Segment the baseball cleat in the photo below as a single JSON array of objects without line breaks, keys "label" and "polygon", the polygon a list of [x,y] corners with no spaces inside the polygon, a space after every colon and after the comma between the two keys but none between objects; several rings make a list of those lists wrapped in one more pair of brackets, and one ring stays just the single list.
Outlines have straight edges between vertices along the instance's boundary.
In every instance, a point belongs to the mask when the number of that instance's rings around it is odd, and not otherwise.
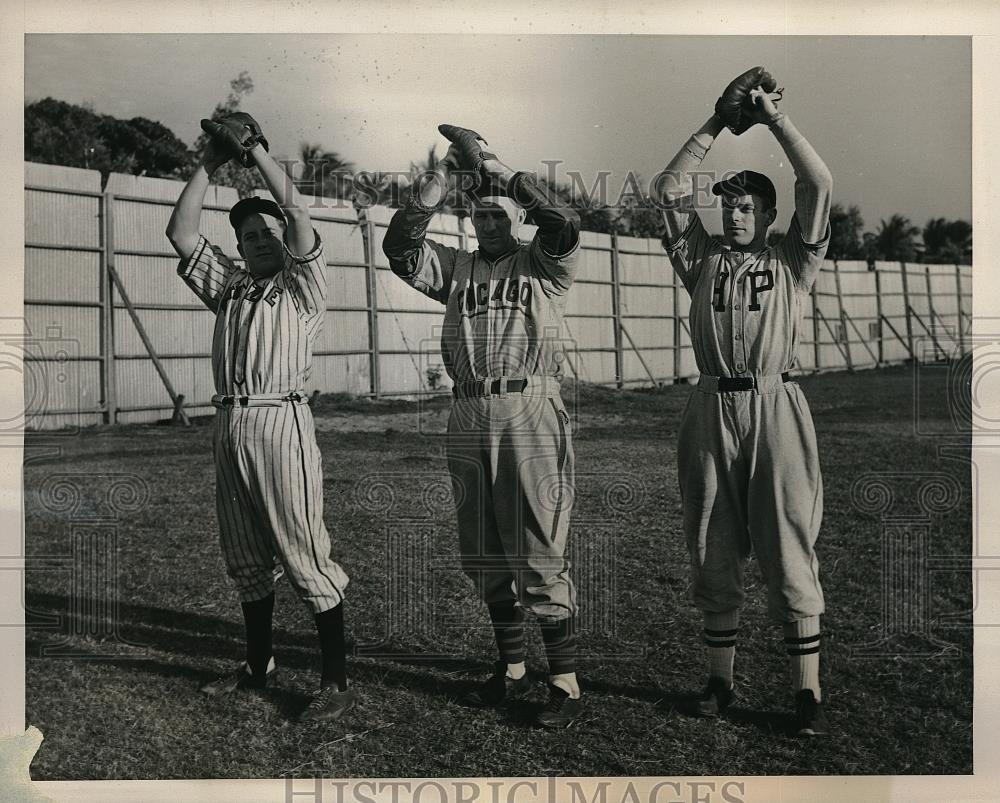
[{"label": "baseball cleat", "polygon": [[802,737],[810,737],[827,734],[829,730],[829,725],[821,702],[817,701],[811,689],[805,689],[798,692],[795,697],[796,709],[796,735]]},{"label": "baseball cleat", "polygon": [[694,703],[692,711],[695,715],[701,717],[714,718],[725,712],[735,697],[734,689],[723,678],[716,676],[711,676],[701,698]]},{"label": "baseball cleat", "polygon": [[200,687],[200,692],[209,696],[221,696],[230,694],[240,691],[262,691],[272,687],[277,670],[273,656],[269,661],[265,676],[261,678],[256,677],[252,674],[247,661],[242,662],[236,670],[207,683]]},{"label": "baseball cleat", "polygon": [[336,683],[332,683],[318,690],[313,699],[305,710],[298,717],[298,722],[312,722],[316,723],[331,722],[336,720],[356,706],[357,696],[353,686],[341,692]]},{"label": "baseball cleat", "polygon": [[567,691],[548,683],[549,696],[548,700],[537,716],[536,721],[540,726],[548,728],[569,728],[583,711],[583,703],[582,698],[571,698]]},{"label": "baseball cleat", "polygon": [[507,677],[507,663],[497,662],[494,668],[494,674],[473,691],[463,696],[460,701],[465,705],[480,708],[497,707],[510,700],[516,700],[525,698],[534,686],[527,672],[520,678],[514,679]]}]

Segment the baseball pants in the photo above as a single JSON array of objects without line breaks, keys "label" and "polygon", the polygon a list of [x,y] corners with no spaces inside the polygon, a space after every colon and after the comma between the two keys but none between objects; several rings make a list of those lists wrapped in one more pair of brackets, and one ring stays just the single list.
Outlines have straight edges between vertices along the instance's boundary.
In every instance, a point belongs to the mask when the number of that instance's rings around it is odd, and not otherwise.
[{"label": "baseball pants", "polygon": [[349,577],[330,556],[330,537],[323,521],[323,483],[320,452],[316,442],[312,414],[308,404],[284,401],[245,407],[229,405],[219,407],[214,434],[217,485],[216,494],[222,551],[229,577],[235,582],[242,603],[260,599],[273,592],[276,560],[281,563],[299,597],[317,614],[334,607],[342,601]]},{"label": "baseball pants", "polygon": [[539,617],[551,620],[565,619],[576,613],[576,595],[565,556],[573,501],[574,457],[568,414],[559,396],[515,395],[457,399],[452,406],[448,427],[448,459],[457,513],[460,551],[463,569],[487,604],[518,602]]},{"label": "baseball pants", "polygon": [[825,608],[814,547],[822,519],[822,484],[815,432],[807,401],[796,382],[774,383],[763,391],[712,392],[703,380],[692,394],[683,415],[678,440],[678,465],[685,533],[691,559],[693,603],[704,612],[723,613],[740,608],[745,598],[744,571],[752,548],[768,589],[768,614],[776,621],[789,622],[821,614]]}]

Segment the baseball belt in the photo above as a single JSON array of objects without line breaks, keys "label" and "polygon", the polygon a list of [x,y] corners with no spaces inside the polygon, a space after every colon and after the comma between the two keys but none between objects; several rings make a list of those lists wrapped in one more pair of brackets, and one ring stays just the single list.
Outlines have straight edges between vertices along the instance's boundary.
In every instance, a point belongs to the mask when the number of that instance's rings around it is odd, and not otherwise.
[{"label": "baseball belt", "polygon": [[309,398],[304,392],[293,391],[288,393],[244,395],[239,396],[215,394],[212,398],[212,405],[220,409],[234,407],[277,407],[286,402],[291,402],[297,404],[308,404]]},{"label": "baseball belt", "polygon": [[718,377],[701,374],[698,383],[698,389],[708,393],[719,393],[749,391],[755,391],[763,393],[770,392],[783,383],[792,381],[788,372],[784,372],[779,375],[770,375],[739,377]]},{"label": "baseball belt", "polygon": [[513,378],[507,377],[493,378],[457,383],[452,387],[452,394],[455,399],[499,397],[503,398],[510,394],[517,394],[535,396],[559,396],[559,383],[554,377],[540,376],[532,376],[525,378]]}]

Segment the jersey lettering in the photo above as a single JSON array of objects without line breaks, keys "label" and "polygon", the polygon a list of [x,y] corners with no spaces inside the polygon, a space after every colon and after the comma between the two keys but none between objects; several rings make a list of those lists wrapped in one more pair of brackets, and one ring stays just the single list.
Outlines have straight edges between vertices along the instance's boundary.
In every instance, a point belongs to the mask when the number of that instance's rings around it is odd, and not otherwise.
[{"label": "jersey lettering", "polygon": [[264,299],[269,305],[273,307],[277,301],[279,296],[284,292],[282,288],[274,286],[268,294]]},{"label": "jersey lettering", "polygon": [[533,290],[529,280],[518,277],[510,277],[496,281],[491,293],[488,281],[471,285],[458,294],[460,312],[469,316],[473,316],[485,313],[489,309],[519,309],[526,314],[531,304]]},{"label": "jersey lettering", "polygon": [[725,288],[729,277],[729,273],[725,271],[721,271],[718,276],[715,283],[713,293],[713,307],[716,312],[724,312],[726,308],[725,303]]},{"label": "jersey lettering", "polygon": [[758,296],[763,293],[773,289],[774,285],[772,272],[769,268],[759,271],[754,271],[747,273],[750,281],[751,300],[748,309],[751,311],[758,311],[761,309]]}]

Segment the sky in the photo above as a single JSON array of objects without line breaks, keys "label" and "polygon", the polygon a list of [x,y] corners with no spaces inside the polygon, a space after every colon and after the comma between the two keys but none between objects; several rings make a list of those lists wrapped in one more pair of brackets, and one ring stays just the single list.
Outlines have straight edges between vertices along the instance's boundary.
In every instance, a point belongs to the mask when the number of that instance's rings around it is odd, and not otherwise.
[{"label": "sky", "polygon": [[[732,78],[758,63],[771,71],[785,91],[780,105],[828,165],[835,179],[835,202],[860,207],[868,231],[896,212],[922,227],[931,217],[971,219],[971,43],[967,37],[749,37],[582,35],[565,36],[261,34],[185,35],[31,34],[25,38],[25,97],[28,102],[49,96],[119,117],[143,116],[162,122],[190,145],[199,134],[198,121],[229,93],[229,81],[245,69],[256,85],[242,106],[261,121],[275,154],[291,156],[305,140],[341,154],[363,170],[404,170],[436,144],[441,155],[447,144],[436,132],[437,123],[448,122],[477,129],[505,162],[517,168],[545,172],[544,160],[559,160],[558,178],[577,170],[589,187],[606,170],[611,201],[618,197],[631,170],[649,180],[710,115],[716,98]],[[779,222],[790,215],[793,175],[771,133],[760,125],[738,138],[725,132],[706,160],[706,169],[758,169],[773,177],[779,193]]]}]

